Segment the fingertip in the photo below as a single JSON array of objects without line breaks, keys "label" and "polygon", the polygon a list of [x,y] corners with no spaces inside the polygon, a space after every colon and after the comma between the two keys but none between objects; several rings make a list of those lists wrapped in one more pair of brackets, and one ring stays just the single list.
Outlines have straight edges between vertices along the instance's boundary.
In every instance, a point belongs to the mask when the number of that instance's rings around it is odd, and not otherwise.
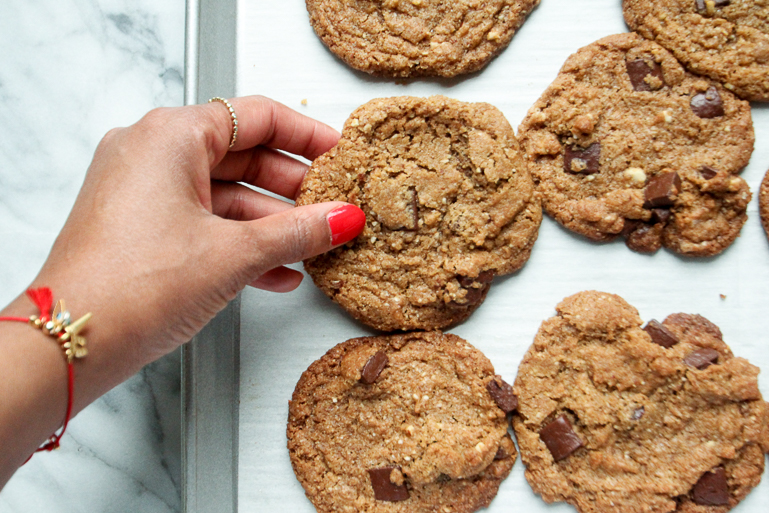
[{"label": "fingertip", "polygon": [[334,209],[329,212],[326,217],[331,234],[331,242],[332,246],[337,246],[345,243],[355,238],[363,231],[366,221],[366,214],[358,207],[351,204],[345,204]]},{"label": "fingertip", "polygon": [[252,287],[268,291],[280,293],[285,293],[293,291],[301,284],[303,277],[302,273],[284,266],[281,266],[270,270],[263,274],[258,278],[248,284]]}]

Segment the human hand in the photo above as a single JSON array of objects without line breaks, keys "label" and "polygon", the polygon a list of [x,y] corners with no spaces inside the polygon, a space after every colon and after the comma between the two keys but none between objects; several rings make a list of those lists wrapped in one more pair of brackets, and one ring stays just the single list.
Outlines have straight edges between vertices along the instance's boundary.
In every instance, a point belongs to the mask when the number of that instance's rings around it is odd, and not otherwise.
[{"label": "human hand", "polygon": [[301,273],[282,266],[321,253],[358,235],[366,219],[358,208],[338,202],[297,207],[235,183],[242,181],[292,199],[298,191],[307,166],[276,149],[314,159],[338,142],[339,133],[264,97],[235,98],[231,101],[240,122],[237,144],[228,152],[232,122],[223,103],[154,110],[133,126],[110,131],[98,147],[75,206],[33,286],[50,286],[57,298],[63,298],[75,318],[90,310],[94,315],[86,333],[91,354],[78,365],[77,409],[193,336],[247,284],[275,291],[291,291],[301,282]]}]

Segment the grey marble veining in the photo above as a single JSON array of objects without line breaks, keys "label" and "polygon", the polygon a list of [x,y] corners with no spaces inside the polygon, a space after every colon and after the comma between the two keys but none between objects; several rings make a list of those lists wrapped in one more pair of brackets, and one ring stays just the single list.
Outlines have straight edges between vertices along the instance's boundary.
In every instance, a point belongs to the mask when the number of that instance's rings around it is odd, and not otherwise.
[{"label": "grey marble veining", "polygon": [[[21,2],[3,1],[0,24],[0,128],[0,303],[6,303],[25,289],[42,264],[73,203],[99,139],[112,127],[130,125],[153,107],[182,105],[183,90],[184,0],[32,0]],[[74,419],[57,452],[37,455],[19,471],[0,493],[0,513],[44,512],[176,512],[180,510],[180,446],[179,355],[173,354],[152,365],[90,406]]]}]

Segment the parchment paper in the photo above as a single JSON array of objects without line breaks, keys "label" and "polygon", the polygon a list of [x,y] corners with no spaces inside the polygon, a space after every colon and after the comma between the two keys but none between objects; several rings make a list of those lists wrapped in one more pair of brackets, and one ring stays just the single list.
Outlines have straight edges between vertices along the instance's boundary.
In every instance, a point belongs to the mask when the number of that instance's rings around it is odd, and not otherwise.
[{"label": "parchment paper", "polygon": [[[752,105],[757,147],[743,175],[754,193],[748,220],[735,244],[720,256],[704,259],[684,259],[664,249],[653,255],[641,255],[628,250],[622,240],[600,245],[566,231],[546,216],[528,264],[515,275],[495,279],[487,299],[469,320],[451,330],[484,352],[507,381],[514,381],[518,365],[543,320],[554,315],[554,306],[564,297],[589,288],[618,294],[638,309],[643,319],[661,319],[674,312],[699,313],[719,325],[732,350],[765,370],[759,381],[763,395],[769,397],[769,343],[766,326],[769,315],[766,287],[769,282],[769,245],[759,222],[756,197],[761,179],[769,166],[769,106]],[[464,79],[400,81],[374,78],[348,68],[324,47],[311,29],[303,0],[240,0],[238,7],[237,95],[263,94],[339,129],[352,110],[374,97],[442,94],[465,101],[485,101],[499,107],[516,129],[528,109],[552,81],[566,58],[579,48],[607,35],[628,31],[622,17],[620,0],[542,0],[507,49],[485,69]],[[308,276],[297,292],[281,295],[249,290],[243,294],[241,346],[239,493],[240,512],[315,512],[291,470],[285,435],[288,402],[302,371],[334,345],[349,338],[375,333],[353,320],[315,288]],[[519,459],[488,511],[494,513],[514,511],[538,512],[575,511],[569,504],[547,505],[527,486]],[[769,477],[734,511],[742,513],[765,511],[769,498]]]}]

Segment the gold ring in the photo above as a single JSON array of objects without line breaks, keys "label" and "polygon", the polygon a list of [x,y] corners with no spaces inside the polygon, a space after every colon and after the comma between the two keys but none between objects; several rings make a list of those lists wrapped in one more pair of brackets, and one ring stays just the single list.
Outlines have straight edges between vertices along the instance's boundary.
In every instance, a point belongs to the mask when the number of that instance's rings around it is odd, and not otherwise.
[{"label": "gold ring", "polygon": [[233,147],[237,139],[238,131],[238,120],[233,107],[229,101],[224,98],[220,97],[214,97],[210,99],[209,98],[208,103],[216,102],[220,102],[224,104],[227,108],[229,112],[231,118],[232,124],[232,130],[229,148]]}]

